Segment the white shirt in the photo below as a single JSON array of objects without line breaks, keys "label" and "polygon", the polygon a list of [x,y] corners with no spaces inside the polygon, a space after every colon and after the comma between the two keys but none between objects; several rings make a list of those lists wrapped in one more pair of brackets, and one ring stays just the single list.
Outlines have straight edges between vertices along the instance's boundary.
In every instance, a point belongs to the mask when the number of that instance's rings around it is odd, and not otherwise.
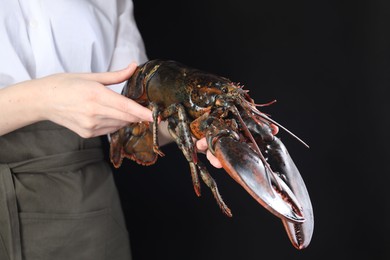
[{"label": "white shirt", "polygon": [[[0,88],[18,82],[61,72],[100,72],[116,70],[125,68],[132,61],[139,63],[145,62],[147,58],[143,42],[135,22],[133,14],[133,0],[0,0]],[[122,85],[112,87],[115,91],[120,92]]]}]

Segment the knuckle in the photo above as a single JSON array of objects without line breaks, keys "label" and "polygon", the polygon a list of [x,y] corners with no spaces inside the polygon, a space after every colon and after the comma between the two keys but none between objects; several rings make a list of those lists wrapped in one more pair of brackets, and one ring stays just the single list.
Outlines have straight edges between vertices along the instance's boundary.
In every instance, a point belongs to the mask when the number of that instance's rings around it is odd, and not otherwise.
[{"label": "knuckle", "polygon": [[81,121],[80,127],[82,128],[82,134],[85,136],[89,136],[89,137],[94,134],[92,133],[98,128],[98,124],[95,119],[88,117]]},{"label": "knuckle", "polygon": [[88,130],[83,128],[78,134],[83,138],[89,138],[93,137],[93,133],[92,132]]},{"label": "knuckle", "polygon": [[85,139],[91,138],[92,137],[91,134],[88,133],[88,132],[82,131],[84,132],[79,133],[80,137],[84,138]]}]

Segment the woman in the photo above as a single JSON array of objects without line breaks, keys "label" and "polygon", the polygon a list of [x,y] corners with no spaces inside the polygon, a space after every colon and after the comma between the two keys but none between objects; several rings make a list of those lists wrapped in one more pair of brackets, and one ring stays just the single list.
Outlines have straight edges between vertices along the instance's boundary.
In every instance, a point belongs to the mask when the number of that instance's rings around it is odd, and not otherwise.
[{"label": "woman", "polygon": [[[95,259],[131,259],[128,237],[116,188],[108,163],[104,161],[99,136],[108,134],[131,122],[152,120],[151,111],[118,94],[124,81],[132,75],[136,65],[147,60],[142,40],[133,18],[133,3],[129,0],[108,1],[104,0],[65,1],[41,0],[32,1],[21,0],[17,1],[2,1],[0,12],[1,25],[0,30],[0,195],[0,260],[40,259]],[[216,167],[220,167],[219,162],[208,153],[208,158]],[[200,150],[206,150],[205,140],[196,143]]]}]

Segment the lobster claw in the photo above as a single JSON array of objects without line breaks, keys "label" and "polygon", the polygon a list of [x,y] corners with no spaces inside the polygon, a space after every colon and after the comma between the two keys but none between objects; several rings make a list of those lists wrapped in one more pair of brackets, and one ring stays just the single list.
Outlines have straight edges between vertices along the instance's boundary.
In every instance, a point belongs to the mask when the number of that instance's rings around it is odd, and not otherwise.
[{"label": "lobster claw", "polygon": [[265,166],[256,153],[251,149],[247,143],[240,142],[230,137],[220,137],[214,147],[215,155],[220,161],[223,167],[233,179],[237,182],[258,202],[264,207],[279,218],[288,220],[294,223],[301,223],[305,221],[297,199],[286,183],[278,177],[277,182],[281,184],[284,193],[292,203],[286,203],[286,199],[278,193],[273,186],[271,178]]},{"label": "lobster claw", "polygon": [[293,223],[285,219],[281,219],[291,242],[297,249],[305,249],[310,243],[314,229],[314,218],[312,204],[305,184],[297,168],[289,154],[286,148],[280,140],[279,138],[274,138],[274,141],[270,145],[271,156],[272,156],[279,166],[278,170],[285,178],[292,191],[298,199],[302,206],[303,215],[305,218],[305,223]]},{"label": "lobster claw", "polygon": [[283,144],[276,136],[269,146],[269,154],[277,165],[279,174],[274,174],[264,163],[259,156],[247,143],[238,141],[229,136],[221,136],[214,144],[214,154],[220,161],[223,167],[233,179],[237,182],[259,203],[269,211],[281,219],[291,242],[298,249],[304,249],[310,242],[313,231],[313,212],[309,196],[304,183],[296,167]]}]

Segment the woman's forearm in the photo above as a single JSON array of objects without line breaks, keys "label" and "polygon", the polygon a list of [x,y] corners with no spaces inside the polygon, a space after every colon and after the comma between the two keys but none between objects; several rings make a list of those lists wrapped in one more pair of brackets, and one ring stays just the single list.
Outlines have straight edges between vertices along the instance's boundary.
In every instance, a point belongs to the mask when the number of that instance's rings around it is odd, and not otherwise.
[{"label": "woman's forearm", "polygon": [[0,89],[0,135],[6,134],[17,129],[36,122],[42,120],[41,109],[43,105],[41,99],[39,88],[34,80],[30,80],[13,85]]}]

